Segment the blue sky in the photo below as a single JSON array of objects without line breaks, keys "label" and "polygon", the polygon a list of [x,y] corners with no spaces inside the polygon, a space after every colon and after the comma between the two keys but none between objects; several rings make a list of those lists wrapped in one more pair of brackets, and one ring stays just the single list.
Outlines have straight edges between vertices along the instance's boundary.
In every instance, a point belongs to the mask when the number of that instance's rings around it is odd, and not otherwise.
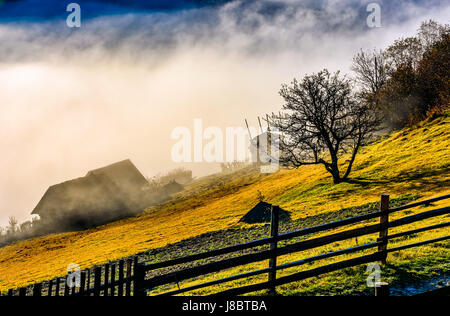
[{"label": "blue sky", "polygon": [[[215,1],[193,0],[152,0],[148,1],[140,0],[72,0],[0,0],[0,19],[21,21],[30,20],[36,21],[37,20],[60,19],[62,14],[69,3],[78,3],[82,8],[86,18],[90,18],[112,14],[121,14],[141,12],[154,12],[183,10],[198,7],[210,6]],[[218,4],[229,0],[219,0]]]},{"label": "blue sky", "polygon": [[[125,14],[143,12],[175,12],[181,10],[204,7],[234,2],[231,0],[127,0],[23,0],[0,0],[0,20],[30,21],[54,19],[60,19],[68,4],[74,2],[80,4],[83,10],[84,18],[92,18],[114,14]],[[440,6],[447,1],[443,0],[405,0],[391,1],[383,0],[375,1],[359,0],[357,1],[342,1],[343,5],[349,5],[364,8],[366,3],[371,2],[379,3],[383,5],[385,13],[390,16],[399,16],[395,13],[405,5],[413,5],[419,8],[429,8],[435,6]],[[322,0],[273,0],[271,1],[266,1],[267,12],[279,6],[301,6],[315,9],[320,11],[330,1]],[[245,0],[249,3],[263,0]]]}]

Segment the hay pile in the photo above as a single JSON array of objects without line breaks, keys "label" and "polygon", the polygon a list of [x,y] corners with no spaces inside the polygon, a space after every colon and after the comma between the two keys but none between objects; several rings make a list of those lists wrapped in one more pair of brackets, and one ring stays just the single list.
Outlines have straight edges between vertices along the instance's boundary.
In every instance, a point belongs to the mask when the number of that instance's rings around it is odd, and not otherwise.
[{"label": "hay pile", "polygon": [[[244,223],[250,224],[261,223],[271,223],[271,204],[261,201],[239,220],[239,222]],[[287,211],[280,209],[279,214],[279,221],[285,221],[290,220],[290,215]]]}]

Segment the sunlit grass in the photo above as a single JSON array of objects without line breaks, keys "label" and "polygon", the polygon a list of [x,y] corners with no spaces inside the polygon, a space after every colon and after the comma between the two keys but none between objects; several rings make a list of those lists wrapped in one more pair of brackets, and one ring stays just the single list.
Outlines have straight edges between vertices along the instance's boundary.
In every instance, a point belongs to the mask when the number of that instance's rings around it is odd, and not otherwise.
[{"label": "sunlit grass", "polygon": [[[433,276],[432,269],[439,265],[444,271],[450,271],[450,240],[388,254],[388,265],[382,268],[382,280],[393,284],[402,278],[414,279]],[[367,275],[366,266],[359,266],[288,284],[277,287],[277,293],[283,295],[331,295],[360,294],[368,291],[373,295],[373,289],[368,289],[366,282]],[[326,253],[359,245],[375,242],[378,237],[378,233],[353,239],[332,243],[328,245],[292,254],[285,255],[278,258],[278,265]],[[231,269],[193,281],[186,281],[179,284],[183,289],[190,286],[268,267],[268,259],[260,262]],[[276,276],[283,277],[301,271],[305,271],[322,266],[372,253],[377,250],[374,248],[353,254],[340,256],[298,266],[279,271]],[[182,295],[206,295],[246,285],[259,283],[267,281],[267,274],[213,286],[185,293]],[[389,249],[402,245],[414,243],[448,235],[450,232],[450,228],[443,228],[389,241]],[[446,215],[390,229],[391,234],[447,222],[450,216]],[[394,220],[436,208],[450,206],[450,201],[443,201],[432,206],[416,208],[391,215],[391,220]],[[378,222],[377,220],[372,220],[363,224],[351,225],[328,232],[314,235],[312,238],[328,235]],[[151,294],[157,294],[176,289],[177,285],[173,285],[154,289]],[[266,290],[250,294],[267,294]]]},{"label": "sunlit grass", "polygon": [[[66,274],[66,266],[75,262],[84,268],[129,256],[150,249],[160,247],[207,232],[226,229],[236,225],[241,217],[257,203],[258,191],[262,193],[267,201],[292,212],[293,219],[300,218],[377,201],[381,193],[390,193],[393,198],[409,194],[420,195],[422,199],[450,193],[450,133],[449,129],[450,115],[448,114],[411,131],[399,131],[364,148],[358,157],[349,182],[333,185],[330,177],[321,166],[307,166],[294,170],[283,170],[271,175],[262,175],[253,170],[247,170],[243,173],[206,179],[191,186],[176,199],[160,206],[147,209],[144,214],[85,231],[51,235],[13,244],[0,249],[0,290],[26,285]],[[400,260],[410,252],[406,251],[395,260]],[[296,292],[287,286],[286,293]],[[422,249],[437,250],[429,245]]]}]

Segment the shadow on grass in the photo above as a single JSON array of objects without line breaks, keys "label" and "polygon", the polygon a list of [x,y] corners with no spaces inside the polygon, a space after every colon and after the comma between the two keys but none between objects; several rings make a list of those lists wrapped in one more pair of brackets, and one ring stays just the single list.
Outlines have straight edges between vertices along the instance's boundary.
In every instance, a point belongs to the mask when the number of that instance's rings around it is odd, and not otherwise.
[{"label": "shadow on grass", "polygon": [[414,188],[418,188],[423,186],[428,188],[428,190],[433,189],[440,188],[446,186],[450,186],[450,179],[442,177],[444,175],[450,173],[450,168],[445,168],[441,169],[417,170],[407,173],[403,172],[399,174],[393,178],[385,180],[376,179],[368,177],[356,177],[348,179],[343,183],[347,183],[357,185],[362,188],[366,188],[372,185],[388,185],[391,183],[402,183],[406,184],[405,190]]}]

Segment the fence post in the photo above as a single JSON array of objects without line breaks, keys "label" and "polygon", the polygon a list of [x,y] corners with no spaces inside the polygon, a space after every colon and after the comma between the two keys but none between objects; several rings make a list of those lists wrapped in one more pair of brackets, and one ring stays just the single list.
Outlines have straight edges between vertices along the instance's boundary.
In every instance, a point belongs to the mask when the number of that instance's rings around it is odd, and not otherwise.
[{"label": "fence post", "polygon": [[33,296],[41,296],[42,292],[41,294],[42,288],[42,283],[36,283],[38,284],[34,284],[33,289]]},{"label": "fence post", "polygon": [[60,296],[60,278],[56,278],[55,296],[58,297]]},{"label": "fence post", "polygon": [[115,278],[116,270],[116,264],[112,264],[111,267],[111,285],[112,283],[111,290],[111,296],[115,296],[115,286],[116,276]]},{"label": "fence post", "polygon": [[76,284],[77,283],[73,282],[73,285],[71,289],[71,294],[70,295],[74,296],[76,293]]},{"label": "fence post", "polygon": [[136,256],[134,260],[134,279],[133,286],[134,284],[133,291],[133,295],[136,296],[146,296],[146,292],[143,288],[142,283],[144,281],[145,277],[145,272],[144,268],[142,264],[138,263],[138,257]]},{"label": "fence post", "polygon": [[64,296],[69,296],[70,294],[70,289],[68,283],[69,276],[67,276],[64,280],[65,287],[64,288]]},{"label": "fence post", "polygon": [[109,292],[109,288],[108,290],[109,284],[109,264],[105,264],[104,266],[105,270],[104,275],[104,296],[108,296]]},{"label": "fence post", "polygon": [[123,296],[123,287],[124,267],[124,262],[125,261],[121,260],[119,262],[119,270],[118,285],[119,283],[118,290],[118,296]]},{"label": "fence post", "polygon": [[126,283],[125,296],[131,296],[131,279],[132,275],[131,271],[132,267],[132,259],[127,259],[126,262]]},{"label": "fence post", "polygon": [[386,296],[390,296],[390,287],[388,283],[384,282],[379,282],[375,284],[375,296],[380,297]]},{"label": "fence post", "polygon": [[87,296],[91,296],[91,271],[89,268],[87,271],[87,277],[86,286]]},{"label": "fence post", "polygon": [[80,288],[79,292],[81,296],[83,296],[85,291],[86,277],[86,272],[84,271],[82,272],[81,273],[80,284]]},{"label": "fence post", "polygon": [[100,267],[96,267],[94,270],[94,288],[93,290],[94,296],[100,296],[101,278],[102,268]]},{"label": "fence post", "polygon": [[[277,257],[276,253],[277,247],[277,241],[270,242],[270,250],[274,252],[269,260],[269,267],[271,270],[268,275],[269,289],[269,294],[276,294],[276,288],[274,283],[276,279],[276,265]],[[278,236],[279,220],[279,205],[271,205],[271,237],[273,238]]]},{"label": "fence post", "polygon": [[19,296],[26,296],[27,290],[27,288],[25,287],[23,287],[19,289]]},{"label": "fence post", "polygon": [[47,296],[51,297],[52,295],[53,283],[53,279],[49,281],[48,286]]},{"label": "fence post", "polygon": [[382,244],[378,246],[378,252],[381,253],[381,260],[382,264],[386,264],[387,256],[387,252],[388,238],[387,240],[388,232],[388,228],[387,226],[389,222],[389,212],[388,214],[389,206],[389,197],[391,197],[387,194],[382,194],[381,196],[380,207],[380,220],[381,228],[378,241],[382,241]]}]

